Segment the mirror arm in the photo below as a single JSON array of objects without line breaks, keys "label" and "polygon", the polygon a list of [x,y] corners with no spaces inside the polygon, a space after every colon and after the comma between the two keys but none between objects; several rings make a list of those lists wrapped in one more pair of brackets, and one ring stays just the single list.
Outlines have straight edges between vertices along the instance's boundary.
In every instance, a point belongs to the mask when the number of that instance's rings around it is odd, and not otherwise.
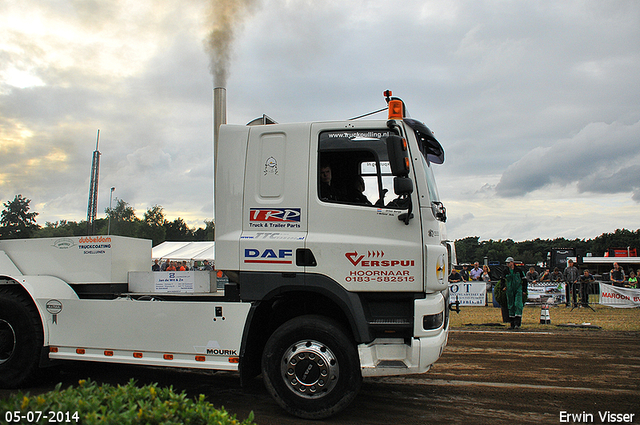
[{"label": "mirror arm", "polygon": [[403,213],[398,216],[398,220],[403,221],[405,225],[408,225],[410,220],[414,217],[412,213],[412,202],[411,197],[409,194],[408,199],[409,203],[407,212]]}]

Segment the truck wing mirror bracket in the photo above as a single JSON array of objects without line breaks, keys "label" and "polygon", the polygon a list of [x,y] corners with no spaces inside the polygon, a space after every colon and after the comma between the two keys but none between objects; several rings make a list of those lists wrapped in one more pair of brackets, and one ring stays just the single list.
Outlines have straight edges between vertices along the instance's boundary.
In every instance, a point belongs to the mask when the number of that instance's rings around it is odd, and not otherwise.
[{"label": "truck wing mirror bracket", "polygon": [[415,216],[412,213],[412,211],[411,204],[409,210],[405,213],[400,214],[398,217],[399,220],[404,222],[405,225],[408,225],[410,220],[411,219]]}]

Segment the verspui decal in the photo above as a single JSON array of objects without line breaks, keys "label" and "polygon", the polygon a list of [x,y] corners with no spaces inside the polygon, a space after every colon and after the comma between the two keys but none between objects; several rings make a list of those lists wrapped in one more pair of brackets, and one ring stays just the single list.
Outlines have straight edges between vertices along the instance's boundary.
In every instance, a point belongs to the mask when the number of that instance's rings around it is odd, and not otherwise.
[{"label": "verspui decal", "polygon": [[360,254],[356,251],[352,252],[345,253],[345,257],[355,266],[368,267],[394,267],[399,266],[406,267],[415,265],[415,261],[411,259],[399,260],[394,259],[392,260],[380,259],[384,256],[384,252],[378,251],[367,251],[367,260],[364,260],[366,254]]},{"label": "verspui decal", "polygon": [[407,283],[411,283],[416,281],[414,274],[415,260],[411,259],[385,259],[385,253],[382,251],[367,251],[365,255],[355,251],[345,253],[345,258],[354,266],[344,278],[344,282],[349,283],[380,283],[384,284]]}]

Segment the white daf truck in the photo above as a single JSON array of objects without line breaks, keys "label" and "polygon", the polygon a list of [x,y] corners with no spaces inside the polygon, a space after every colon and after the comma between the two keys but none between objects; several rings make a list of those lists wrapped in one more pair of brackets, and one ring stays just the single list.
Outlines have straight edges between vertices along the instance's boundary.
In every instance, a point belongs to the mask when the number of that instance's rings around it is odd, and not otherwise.
[{"label": "white daf truck", "polygon": [[[444,162],[444,152],[430,130],[422,123],[406,117],[404,102],[386,93],[389,119],[287,124],[225,125],[215,130],[215,266],[229,277],[223,290],[218,290],[214,272],[150,272],[151,241],[114,236],[98,236],[0,241],[0,387],[20,387],[36,379],[41,368],[68,359],[156,366],[238,371],[242,383],[261,374],[269,392],[284,409],[298,417],[318,419],[330,416],[345,408],[356,396],[363,377],[425,373],[440,356],[448,340],[448,255],[445,241],[445,210],[439,199],[431,165]],[[216,105],[225,103],[226,92],[215,89]],[[224,109],[213,120],[222,123],[227,120]]]}]

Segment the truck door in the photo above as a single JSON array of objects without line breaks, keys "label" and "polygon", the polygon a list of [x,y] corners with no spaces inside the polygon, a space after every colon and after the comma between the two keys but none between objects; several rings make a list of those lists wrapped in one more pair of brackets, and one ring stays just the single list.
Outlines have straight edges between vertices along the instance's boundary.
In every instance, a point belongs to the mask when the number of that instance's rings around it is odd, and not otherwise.
[{"label": "truck door", "polygon": [[303,272],[303,267],[296,265],[296,251],[303,249],[307,230],[307,214],[306,209],[308,190],[307,186],[308,176],[307,164],[309,153],[309,125],[292,124],[274,125],[250,127],[245,178],[242,234],[240,238],[240,269],[244,271],[269,272]]},{"label": "truck door", "polygon": [[[312,125],[309,177],[308,232],[306,247],[313,255],[317,264],[313,267],[307,267],[307,272],[316,273],[329,277],[350,291],[423,291],[422,249],[422,234],[418,208],[414,209],[415,219],[409,220],[408,225],[398,219],[400,215],[407,212],[407,202],[394,193],[393,178],[389,164],[385,139],[393,133],[381,123],[379,127],[373,127],[370,121],[350,125],[349,129],[336,130],[330,123],[317,123]],[[413,205],[417,205],[417,191],[411,194]]]}]

